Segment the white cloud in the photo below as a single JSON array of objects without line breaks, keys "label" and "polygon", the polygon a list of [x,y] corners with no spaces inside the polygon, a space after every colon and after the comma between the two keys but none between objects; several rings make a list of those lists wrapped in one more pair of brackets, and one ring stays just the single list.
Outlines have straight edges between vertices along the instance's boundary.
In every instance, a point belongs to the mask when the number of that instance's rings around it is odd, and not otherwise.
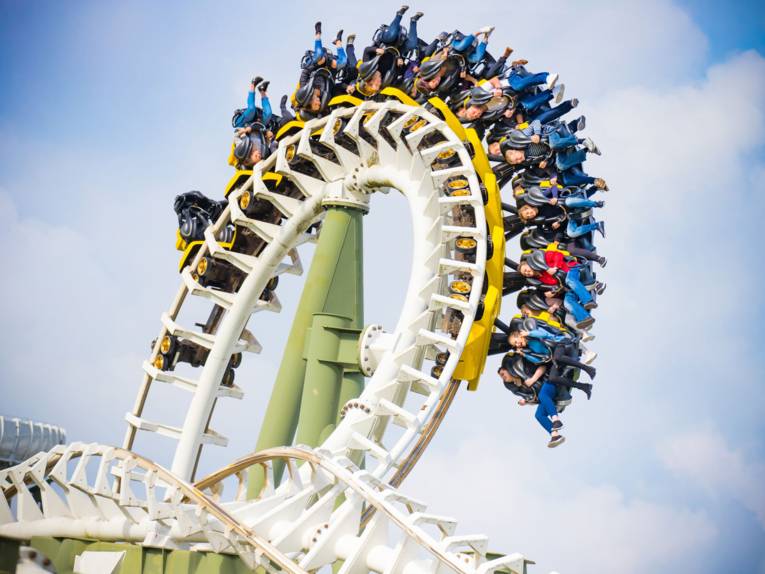
[{"label": "white cloud", "polygon": [[[140,367],[140,354],[130,342],[139,318],[151,310],[140,311],[139,304],[118,277],[111,276],[99,258],[95,241],[66,223],[50,225],[35,219],[21,217],[7,194],[0,192],[0,243],[5,246],[4,267],[10,271],[0,286],[0,307],[3,317],[4,336],[0,354],[2,358],[3,408],[6,414],[32,416],[64,426],[73,438],[87,438],[87,429],[107,427],[108,413],[115,414],[130,401],[115,403],[112,398],[116,389],[124,391]],[[121,256],[113,237],[102,240],[113,241],[114,257]],[[117,432],[106,433],[114,440]]]},{"label": "white cloud", "polygon": [[690,431],[672,436],[660,445],[659,454],[666,467],[680,478],[689,483],[705,490],[708,497],[716,499],[733,499],[755,514],[762,527],[765,528],[765,465],[762,460],[746,455],[744,450],[732,448],[717,431],[708,429]]},{"label": "white cloud", "polygon": [[461,517],[460,532],[487,532],[490,536],[490,548],[507,552],[521,552],[537,562],[536,572],[546,572],[553,568],[568,574],[596,572],[616,572],[626,574],[650,571],[669,571],[694,561],[694,554],[715,541],[718,533],[714,522],[704,511],[693,511],[639,497],[629,497],[616,485],[602,483],[592,477],[598,474],[595,466],[586,472],[571,473],[551,467],[549,459],[560,453],[512,439],[503,441],[474,434],[452,446],[449,452],[428,453],[427,461],[418,467],[404,489],[429,503],[429,511]]},{"label": "white cloud", "polygon": [[[601,338],[594,346],[600,353],[600,376],[617,386],[614,391],[630,404],[652,404],[643,423],[646,432],[653,432],[669,414],[670,403],[656,399],[687,391],[697,408],[713,400],[709,394],[692,392],[724,377],[733,388],[754,390],[759,360],[749,350],[750,332],[745,328],[732,330],[724,327],[731,317],[746,315],[762,305],[757,290],[759,271],[750,268],[759,248],[751,240],[758,235],[759,221],[765,198],[751,191],[762,168],[757,151],[765,140],[765,59],[750,51],[711,68],[702,82],[657,91],[644,87],[613,91],[590,113],[592,132],[605,154],[588,162],[589,172],[606,176],[613,191],[606,195],[607,206],[603,211],[610,236],[601,247],[610,264],[601,274],[609,283],[595,331]],[[743,407],[748,422],[759,416],[752,403]],[[678,416],[693,417],[693,408]]]}]

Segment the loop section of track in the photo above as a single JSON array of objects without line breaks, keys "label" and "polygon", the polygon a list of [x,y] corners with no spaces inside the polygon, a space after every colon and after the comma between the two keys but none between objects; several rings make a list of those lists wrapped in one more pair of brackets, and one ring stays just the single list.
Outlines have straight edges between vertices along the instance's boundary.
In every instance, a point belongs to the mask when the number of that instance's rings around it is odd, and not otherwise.
[{"label": "loop section of track", "polygon": [[[390,347],[383,353],[361,397],[344,409],[345,417],[322,447],[337,456],[351,456],[355,450],[370,456],[372,474],[381,479],[394,475],[420,439],[443,400],[467,342],[484,292],[489,235],[485,212],[485,186],[476,169],[471,147],[443,120],[425,109],[390,100],[383,102],[365,102],[356,107],[335,109],[329,116],[307,122],[301,130],[281,140],[277,151],[254,169],[251,177],[228,195],[229,206],[208,232],[191,270],[203,256],[227,262],[245,275],[234,293],[202,286],[188,267],[183,274],[183,284],[172,309],[164,317],[159,340],[168,334],[190,340],[208,350],[198,378],[175,381],[193,394],[182,428],[175,428],[143,420],[142,413],[152,382],[172,380],[176,376],[146,367],[146,376],[133,412],[128,414],[129,429],[125,447],[131,447],[136,428],[153,430],[179,439],[171,470],[181,478],[191,479],[202,444],[223,444],[226,440],[209,428],[217,398],[227,395],[221,382],[234,353],[260,352],[254,313],[264,308],[277,313],[282,306],[263,304],[262,293],[277,274],[296,270],[299,245],[316,238],[308,231],[320,223],[324,205],[341,205],[366,209],[371,192],[395,188],[408,200],[413,228],[412,268],[405,301],[393,332],[389,334]],[[181,304],[192,297],[206,297],[221,310],[213,332],[201,333],[176,322]],[[222,247],[217,238],[227,226],[253,237],[250,253]],[[248,215],[240,200],[246,193],[251,201],[269,202],[280,215],[271,221]],[[468,257],[456,247],[459,238],[474,246]],[[279,187],[269,189],[265,182],[280,177]],[[440,361],[437,378],[432,373],[437,356]],[[401,431],[387,432],[393,426]]]}]

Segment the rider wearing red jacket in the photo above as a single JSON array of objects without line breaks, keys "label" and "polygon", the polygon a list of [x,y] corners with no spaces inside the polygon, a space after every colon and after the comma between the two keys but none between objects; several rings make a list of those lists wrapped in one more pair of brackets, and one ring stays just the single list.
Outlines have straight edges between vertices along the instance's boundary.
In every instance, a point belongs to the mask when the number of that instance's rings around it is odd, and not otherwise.
[{"label": "rider wearing red jacket", "polygon": [[[551,250],[545,251],[537,249],[525,255],[518,267],[518,271],[527,278],[534,278],[544,285],[565,287],[564,305],[567,311],[573,315],[579,329],[588,328],[595,322],[588,310],[598,307],[590,293],[582,283],[580,277],[580,267],[573,258],[567,258],[562,252]],[[555,293],[556,289],[550,293]]]},{"label": "rider wearing red jacket", "polygon": [[561,270],[566,274],[578,265],[575,261],[568,261],[562,252],[550,250],[544,252],[544,259],[548,269],[538,273],[536,277],[541,283],[548,285],[556,285],[560,283],[554,276],[556,270]]}]

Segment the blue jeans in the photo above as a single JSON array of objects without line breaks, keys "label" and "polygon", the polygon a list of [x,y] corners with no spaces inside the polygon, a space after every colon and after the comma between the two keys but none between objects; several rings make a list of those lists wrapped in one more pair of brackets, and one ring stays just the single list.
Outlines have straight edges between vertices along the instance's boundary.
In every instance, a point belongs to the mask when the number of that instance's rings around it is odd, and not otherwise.
[{"label": "blue jeans", "polygon": [[397,13],[390,25],[386,28],[384,30],[380,37],[380,41],[385,44],[390,45],[396,44],[400,33],[400,23],[403,16]]},{"label": "blue jeans", "polygon": [[553,93],[549,90],[543,90],[536,94],[530,94],[520,98],[520,105],[528,112],[532,112],[553,98]]},{"label": "blue jeans", "polygon": [[568,151],[562,151],[556,154],[556,166],[559,171],[565,171],[573,167],[583,163],[586,159],[587,150],[583,149]]},{"label": "blue jeans", "polygon": [[588,175],[583,171],[581,164],[572,167],[564,171],[560,175],[560,182],[565,186],[570,186],[591,185],[595,183],[595,178]]},{"label": "blue jeans", "polygon": [[590,233],[598,229],[598,223],[578,223],[571,219],[569,219],[567,226],[566,232],[569,237],[574,238]]},{"label": "blue jeans", "polygon": [[412,51],[418,48],[418,43],[417,20],[410,20],[409,30],[407,40],[404,47],[404,51],[407,53]]},{"label": "blue jeans", "polygon": [[535,110],[534,114],[530,115],[530,120],[539,120],[543,125],[561,117],[573,109],[573,106],[571,100],[567,100],[552,109],[548,106],[542,106],[539,110]]},{"label": "blue jeans", "polygon": [[565,281],[566,287],[575,294],[580,303],[585,304],[591,301],[592,298],[589,292],[582,283],[580,279],[580,267],[576,266],[567,273]]},{"label": "blue jeans", "polygon": [[548,73],[545,72],[532,74],[528,73],[525,69],[521,68],[519,69],[513,69],[510,73],[508,80],[510,87],[516,92],[520,92],[531,86],[545,83],[547,80]]},{"label": "blue jeans", "polygon": [[594,186],[586,187],[580,186],[575,189],[571,190],[569,195],[566,197],[573,198],[588,199],[598,191],[600,191]]},{"label": "blue jeans", "polygon": [[545,381],[540,390],[538,396],[539,403],[535,413],[535,417],[540,424],[548,433],[552,433],[552,422],[549,417],[557,416],[558,414],[555,404],[555,399],[557,392],[556,386]]},{"label": "blue jeans", "polygon": [[565,284],[568,290],[564,296],[564,306],[567,311],[572,314],[578,323],[591,315],[584,309],[583,305],[591,301],[592,297],[580,279],[581,268],[578,266],[570,270],[566,275]]},{"label": "blue jeans", "polygon": [[561,150],[569,147],[576,146],[578,142],[577,138],[566,129],[558,129],[549,135],[549,144],[552,150]]},{"label": "blue jeans", "polygon": [[352,44],[347,44],[345,49],[343,50],[346,54],[348,67],[355,69],[357,65],[357,58],[355,52],[355,46]]},{"label": "blue jeans", "polygon": [[563,202],[566,207],[572,208],[587,209],[597,207],[598,203],[599,202],[595,201],[581,197],[571,196],[565,198]]},{"label": "blue jeans", "polygon": [[591,316],[578,300],[575,294],[571,292],[566,292],[564,296],[564,307],[568,313],[572,314],[577,323],[583,321]]}]

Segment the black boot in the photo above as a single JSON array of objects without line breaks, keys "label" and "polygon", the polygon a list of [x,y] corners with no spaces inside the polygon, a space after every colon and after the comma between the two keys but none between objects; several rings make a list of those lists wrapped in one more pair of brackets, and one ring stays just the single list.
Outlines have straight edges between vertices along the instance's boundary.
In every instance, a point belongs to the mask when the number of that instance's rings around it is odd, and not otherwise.
[{"label": "black boot", "polygon": [[409,8],[410,7],[406,5],[402,5],[401,8],[395,13],[399,16],[403,16],[403,15]]},{"label": "black boot", "polygon": [[344,30],[342,29],[340,29],[337,33],[335,40],[335,42],[342,42],[342,38]]},{"label": "black boot", "polygon": [[270,85],[270,81],[266,81],[262,83],[258,89],[259,89],[259,91],[262,95],[266,93],[267,90],[269,85]]},{"label": "black boot", "polygon": [[417,12],[411,17],[411,21],[416,22],[425,14],[422,12]]},{"label": "black boot", "polygon": [[251,81],[253,85],[254,89],[256,87],[262,82],[263,78],[259,76],[255,76]]},{"label": "black boot", "polygon": [[590,400],[592,392],[593,385],[589,383],[581,383],[571,381],[573,382],[569,382],[569,385],[574,388],[578,389],[582,391],[586,394],[588,400]]},{"label": "black boot", "polygon": [[319,35],[322,33],[322,25],[321,21],[317,21],[315,24],[315,33]]}]

